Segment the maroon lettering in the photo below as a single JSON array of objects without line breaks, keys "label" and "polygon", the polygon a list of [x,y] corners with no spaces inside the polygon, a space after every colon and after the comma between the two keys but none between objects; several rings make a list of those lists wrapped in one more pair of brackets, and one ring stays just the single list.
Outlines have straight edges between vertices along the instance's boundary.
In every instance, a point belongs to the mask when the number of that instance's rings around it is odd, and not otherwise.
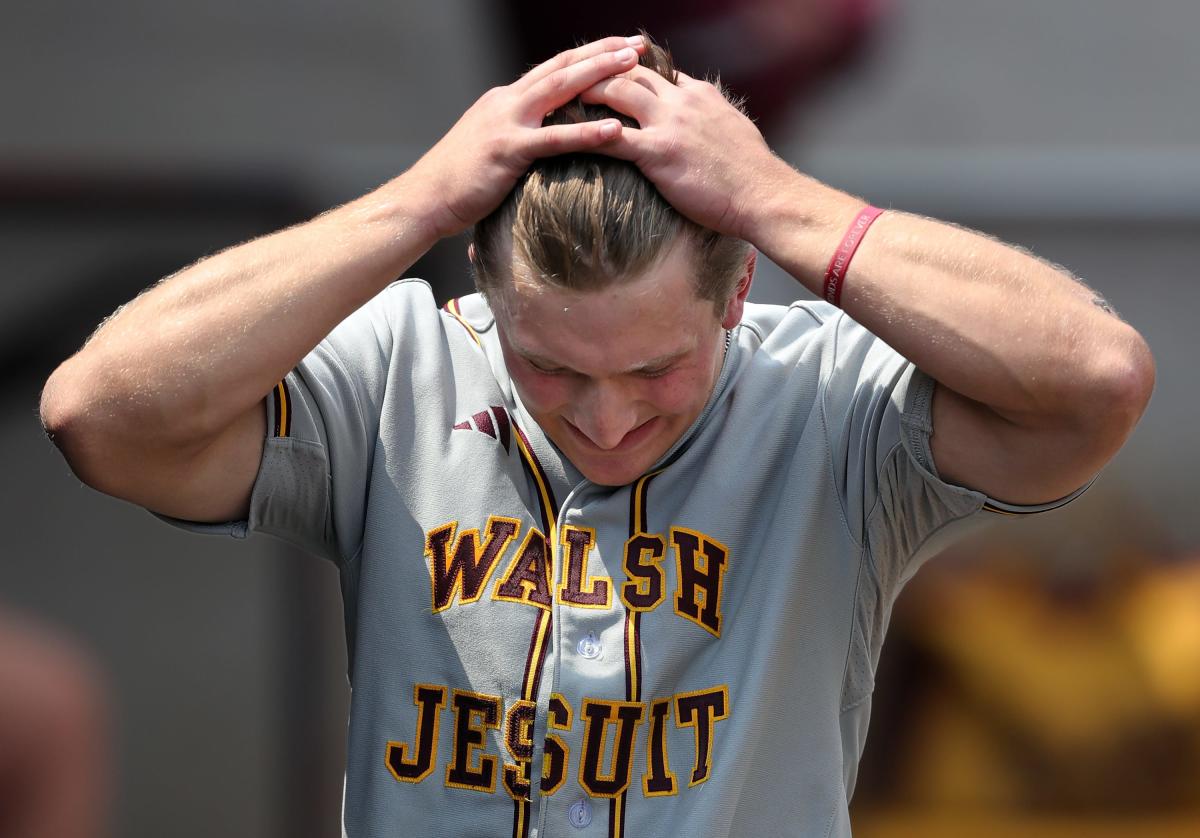
[{"label": "maroon lettering", "polygon": [[[430,561],[432,608],[435,613],[450,607],[457,592],[464,604],[478,600],[500,557],[519,529],[519,521],[511,518],[489,517],[487,526],[488,538],[480,552],[478,531],[474,529],[465,530],[455,539],[456,523],[449,523],[427,533],[425,553]],[[453,539],[453,549],[449,546]]]}]

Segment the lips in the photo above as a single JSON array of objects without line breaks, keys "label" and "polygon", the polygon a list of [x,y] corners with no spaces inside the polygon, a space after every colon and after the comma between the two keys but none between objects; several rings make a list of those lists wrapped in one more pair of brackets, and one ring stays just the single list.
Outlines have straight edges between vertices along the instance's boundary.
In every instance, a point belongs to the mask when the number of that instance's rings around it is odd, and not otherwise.
[{"label": "lips", "polygon": [[611,448],[604,448],[597,445],[583,432],[569,420],[563,419],[564,423],[570,431],[572,435],[587,451],[603,455],[624,454],[635,448],[652,435],[657,427],[659,417],[655,416],[649,419],[627,432],[618,444]]}]

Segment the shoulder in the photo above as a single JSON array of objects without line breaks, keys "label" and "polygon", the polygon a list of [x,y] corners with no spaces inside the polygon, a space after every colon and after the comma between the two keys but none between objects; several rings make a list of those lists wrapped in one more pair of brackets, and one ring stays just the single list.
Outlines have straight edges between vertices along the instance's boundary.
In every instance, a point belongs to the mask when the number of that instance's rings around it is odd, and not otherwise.
[{"label": "shoulder", "polygon": [[327,340],[340,341],[359,339],[369,334],[378,338],[402,330],[405,323],[415,320],[424,320],[436,322],[437,309],[432,290],[427,282],[421,279],[407,278],[394,281],[353,312],[334,328]]},{"label": "shoulder", "polygon": [[371,342],[373,338],[392,347],[394,351],[428,351],[431,342],[456,346],[466,337],[468,343],[482,344],[484,334],[494,331],[492,313],[479,293],[453,298],[439,305],[433,289],[426,280],[418,278],[405,278],[393,281],[335,328],[325,342]]},{"label": "shoulder", "polygon": [[438,307],[433,290],[428,282],[419,278],[404,278],[393,281],[363,307],[365,309],[376,309],[390,320],[417,317],[436,317]]},{"label": "shoulder", "polygon": [[735,332],[727,389],[738,394],[737,403],[760,414],[771,413],[770,404],[792,416],[809,410],[835,369],[834,352],[840,311],[823,302],[798,301],[789,305],[747,304],[741,321]]},{"label": "shoulder", "polygon": [[788,305],[747,303],[741,326],[751,330],[763,337],[778,331],[788,334],[799,334],[808,333],[825,327],[841,315],[841,311],[830,304],[820,301],[799,300]]},{"label": "shoulder", "polygon": [[490,331],[494,324],[494,316],[485,298],[479,292],[452,299],[445,303],[443,310],[460,319],[477,331],[482,332]]},{"label": "shoulder", "polygon": [[840,377],[851,371],[858,373],[892,362],[899,357],[892,348],[841,310],[824,301],[795,301],[789,305],[748,304],[740,327],[742,344],[778,363],[816,367],[823,377]]}]

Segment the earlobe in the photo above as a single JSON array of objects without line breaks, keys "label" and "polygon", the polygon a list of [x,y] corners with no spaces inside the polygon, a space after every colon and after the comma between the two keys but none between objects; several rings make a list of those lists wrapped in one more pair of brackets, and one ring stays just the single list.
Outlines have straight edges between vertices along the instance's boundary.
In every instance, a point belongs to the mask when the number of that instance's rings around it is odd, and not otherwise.
[{"label": "earlobe", "polygon": [[721,324],[722,329],[729,330],[734,328],[740,323],[744,307],[744,299],[736,294],[730,298],[726,305]]},{"label": "earlobe", "polygon": [[727,302],[721,324],[724,329],[732,329],[740,323],[753,279],[756,263],[757,251],[751,247],[745,263],[745,270],[734,289],[734,293]]}]

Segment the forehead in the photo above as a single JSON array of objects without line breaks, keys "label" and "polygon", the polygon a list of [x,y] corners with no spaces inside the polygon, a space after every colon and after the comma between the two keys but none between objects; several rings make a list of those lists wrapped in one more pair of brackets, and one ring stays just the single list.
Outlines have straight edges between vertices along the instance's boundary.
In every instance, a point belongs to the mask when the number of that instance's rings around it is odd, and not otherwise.
[{"label": "forehead", "polygon": [[624,279],[597,290],[581,291],[557,287],[531,277],[516,264],[510,281],[492,295],[497,321],[506,343],[521,354],[532,355],[578,371],[598,374],[628,369],[668,356],[692,351],[706,333],[720,328],[711,302],[696,296],[689,248],[677,245],[652,267],[639,276]]}]

